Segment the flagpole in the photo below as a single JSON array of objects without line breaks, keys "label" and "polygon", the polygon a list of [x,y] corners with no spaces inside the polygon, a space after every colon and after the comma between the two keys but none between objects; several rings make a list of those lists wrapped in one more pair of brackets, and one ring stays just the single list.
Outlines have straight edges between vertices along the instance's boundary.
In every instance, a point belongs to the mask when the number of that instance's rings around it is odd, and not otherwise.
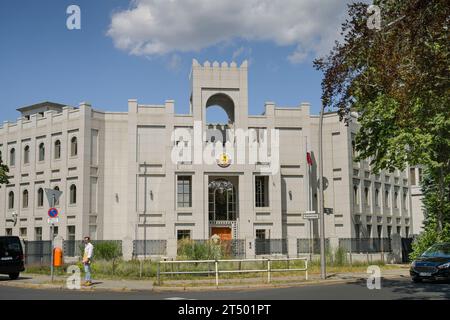
[{"label": "flagpole", "polygon": [[[310,168],[309,157],[308,152],[309,154],[307,135],[305,138],[306,162],[306,171],[307,191],[307,211],[311,211],[312,210],[311,205],[311,196],[310,175]],[[313,246],[312,245],[312,220],[308,218],[308,229],[309,247],[309,251],[310,261],[312,261]]]}]

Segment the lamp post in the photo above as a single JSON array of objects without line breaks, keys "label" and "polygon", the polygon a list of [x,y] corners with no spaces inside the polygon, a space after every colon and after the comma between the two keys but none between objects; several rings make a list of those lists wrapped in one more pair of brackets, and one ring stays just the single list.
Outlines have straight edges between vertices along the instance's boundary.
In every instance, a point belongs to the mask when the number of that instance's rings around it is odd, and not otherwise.
[{"label": "lamp post", "polygon": [[318,205],[320,224],[320,248],[321,270],[321,278],[326,280],[326,269],[325,246],[325,226],[324,201],[324,197],[323,190],[324,192],[323,183],[323,124],[324,110],[324,106],[321,107],[319,126],[319,205]]}]

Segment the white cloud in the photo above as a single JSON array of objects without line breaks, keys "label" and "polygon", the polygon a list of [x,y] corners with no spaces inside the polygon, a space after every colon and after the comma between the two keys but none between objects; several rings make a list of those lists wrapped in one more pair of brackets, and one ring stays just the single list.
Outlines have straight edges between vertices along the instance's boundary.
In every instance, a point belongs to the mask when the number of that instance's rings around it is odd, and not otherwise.
[{"label": "white cloud", "polygon": [[232,57],[233,60],[237,59],[238,57],[243,56],[247,58],[248,59],[250,59],[252,52],[252,48],[248,47],[241,46],[233,52]]},{"label": "white cloud", "polygon": [[[346,1],[338,0],[244,0],[133,0],[128,10],[121,11],[114,14],[107,34],[112,38],[116,47],[135,55],[160,55],[176,52],[189,52],[196,51],[215,45],[232,41],[236,39],[252,41],[271,41],[280,46],[296,46],[295,51],[287,58],[293,63],[302,62],[310,53],[317,54],[324,54],[331,48],[333,41],[339,34],[340,25],[346,10]],[[238,56],[246,51],[243,47],[241,52],[234,52]]]},{"label": "white cloud", "polygon": [[169,69],[173,71],[177,71],[180,69],[181,63],[181,58],[179,55],[175,54],[173,54],[170,58],[168,65]]}]

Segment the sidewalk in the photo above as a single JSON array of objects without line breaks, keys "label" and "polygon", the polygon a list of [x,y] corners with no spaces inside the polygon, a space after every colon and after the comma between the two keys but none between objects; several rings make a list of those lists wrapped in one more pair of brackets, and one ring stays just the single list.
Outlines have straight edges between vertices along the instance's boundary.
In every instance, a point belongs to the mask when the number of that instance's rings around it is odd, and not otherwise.
[{"label": "sidewalk", "polygon": [[[218,288],[215,287],[214,279],[198,280],[163,280],[163,286],[155,286],[156,279],[146,280],[94,280],[92,287],[81,287],[81,291],[116,291],[120,292],[133,291],[195,291],[220,290],[233,290],[273,288],[298,286],[321,285],[358,282],[358,281],[365,281],[370,274],[358,272],[360,273],[350,273],[328,274],[327,280],[321,280],[319,274],[310,274],[307,282],[303,276],[289,277],[272,277],[272,283],[268,284],[266,278],[261,277],[257,278],[237,279],[220,279]],[[67,277],[55,277],[52,284],[51,277],[46,275],[24,274],[18,280],[12,281],[4,276],[0,276],[0,286],[9,286],[36,289],[48,289],[69,290],[66,285]],[[388,270],[382,270],[382,278],[409,278],[409,270],[404,268]]]}]

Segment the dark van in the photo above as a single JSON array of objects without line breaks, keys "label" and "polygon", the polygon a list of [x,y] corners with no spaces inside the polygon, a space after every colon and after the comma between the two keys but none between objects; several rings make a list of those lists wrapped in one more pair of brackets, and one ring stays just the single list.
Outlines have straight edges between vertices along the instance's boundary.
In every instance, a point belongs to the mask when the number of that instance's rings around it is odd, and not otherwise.
[{"label": "dark van", "polygon": [[10,279],[14,280],[18,278],[20,273],[25,270],[24,265],[24,258],[23,249],[19,238],[12,236],[0,236],[0,274],[8,274]]}]

